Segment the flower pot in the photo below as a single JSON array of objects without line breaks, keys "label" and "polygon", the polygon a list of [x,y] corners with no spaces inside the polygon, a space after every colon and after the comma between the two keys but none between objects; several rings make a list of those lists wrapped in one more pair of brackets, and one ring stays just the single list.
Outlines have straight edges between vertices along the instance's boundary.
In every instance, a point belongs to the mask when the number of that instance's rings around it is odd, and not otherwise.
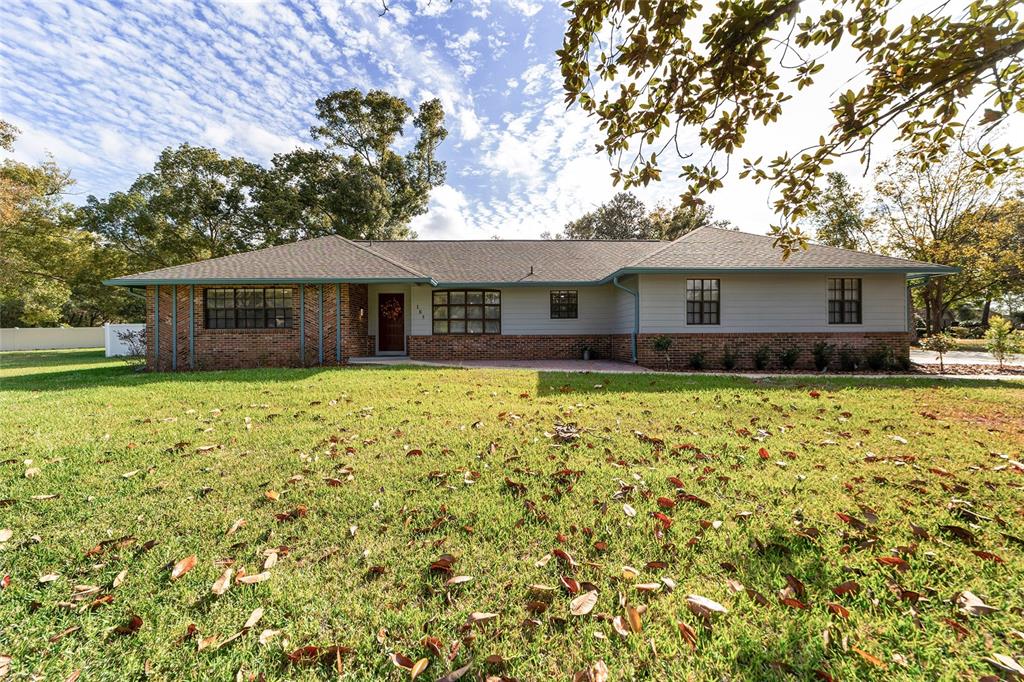
[{"label": "flower pot", "polygon": [[590,349],[584,349],[583,352],[583,359],[584,361],[588,361],[592,360],[593,356],[593,351]]}]

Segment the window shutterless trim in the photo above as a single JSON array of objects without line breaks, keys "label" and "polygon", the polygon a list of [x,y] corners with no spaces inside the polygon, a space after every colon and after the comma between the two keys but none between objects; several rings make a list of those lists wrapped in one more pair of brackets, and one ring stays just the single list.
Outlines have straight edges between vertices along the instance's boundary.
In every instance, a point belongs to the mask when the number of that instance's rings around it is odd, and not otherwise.
[{"label": "window shutterless trim", "polygon": [[[501,294],[500,290],[475,289],[447,289],[432,291],[432,335],[495,335],[501,333]],[[470,297],[478,294],[480,303],[470,303]]]},{"label": "window shutterless trim", "polygon": [[549,291],[549,309],[550,319],[578,319],[578,290],[572,289],[557,289]]},{"label": "window shutterless trim", "polygon": [[720,295],[721,291],[721,283],[719,279],[709,278],[702,278],[698,279],[688,278],[686,282],[686,326],[713,325],[720,325],[721,319],[720,311],[721,307]]},{"label": "window shutterless trim", "polygon": [[283,329],[292,327],[294,314],[292,289],[287,287],[207,287],[203,293],[203,312],[204,330],[215,330]]},{"label": "window shutterless trim", "polygon": [[862,324],[863,314],[862,278],[827,278],[828,296],[828,324]]}]

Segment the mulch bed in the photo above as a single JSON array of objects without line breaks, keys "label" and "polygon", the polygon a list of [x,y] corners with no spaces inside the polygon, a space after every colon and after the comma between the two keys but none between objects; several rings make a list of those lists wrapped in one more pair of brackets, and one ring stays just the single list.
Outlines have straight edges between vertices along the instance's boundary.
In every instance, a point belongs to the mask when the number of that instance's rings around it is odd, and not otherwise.
[{"label": "mulch bed", "polygon": [[914,363],[911,374],[938,374],[964,376],[979,375],[1009,375],[1024,376],[1024,367],[1006,365],[1001,369],[995,365],[978,365],[946,364],[941,373],[938,364],[920,364]]}]

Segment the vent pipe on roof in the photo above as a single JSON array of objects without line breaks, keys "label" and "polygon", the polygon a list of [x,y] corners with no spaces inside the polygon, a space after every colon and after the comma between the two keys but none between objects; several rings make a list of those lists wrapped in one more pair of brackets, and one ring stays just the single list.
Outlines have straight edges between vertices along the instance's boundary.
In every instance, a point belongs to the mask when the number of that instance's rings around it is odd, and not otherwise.
[{"label": "vent pipe on roof", "polygon": [[531,265],[529,275],[532,276],[534,275],[534,267],[535,266]]}]

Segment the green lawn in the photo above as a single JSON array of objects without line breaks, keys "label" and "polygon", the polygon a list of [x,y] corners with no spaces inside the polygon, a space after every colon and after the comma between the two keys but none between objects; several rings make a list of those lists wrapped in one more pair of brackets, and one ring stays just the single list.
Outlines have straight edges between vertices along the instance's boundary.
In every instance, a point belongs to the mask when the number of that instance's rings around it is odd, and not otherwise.
[{"label": "green lawn", "polygon": [[[467,665],[466,680],[498,675],[531,680],[560,679],[601,660],[616,680],[811,678],[819,670],[840,679],[974,679],[994,671],[984,659],[1002,653],[1024,662],[1021,614],[1024,607],[1024,472],[1007,460],[1024,460],[1024,384],[913,379],[787,379],[754,381],[728,377],[605,375],[413,368],[236,371],[170,375],[139,374],[92,351],[0,354],[0,528],[12,531],[0,550],[0,574],[11,578],[0,594],[0,647],[14,679],[63,679],[78,669],[85,680],[167,679],[249,679],[336,679],[338,663],[347,679],[410,679],[389,655],[430,662],[419,678],[431,680]],[[256,576],[273,549],[279,557],[262,583],[234,583],[219,597],[210,590],[225,568]],[[966,589],[999,611],[966,616],[954,601]],[[706,597],[728,610],[706,620],[688,607],[688,594]],[[570,615],[571,599],[596,589],[597,605],[586,615]],[[335,644],[347,649],[293,663],[287,653]],[[194,554],[196,567],[171,581],[171,565]],[[850,580],[860,589],[837,597],[832,589]],[[242,626],[256,608],[263,617],[245,633]],[[695,651],[681,634],[680,623],[693,630]],[[497,617],[469,622],[474,611]],[[642,631],[629,632],[630,613]]]}]

